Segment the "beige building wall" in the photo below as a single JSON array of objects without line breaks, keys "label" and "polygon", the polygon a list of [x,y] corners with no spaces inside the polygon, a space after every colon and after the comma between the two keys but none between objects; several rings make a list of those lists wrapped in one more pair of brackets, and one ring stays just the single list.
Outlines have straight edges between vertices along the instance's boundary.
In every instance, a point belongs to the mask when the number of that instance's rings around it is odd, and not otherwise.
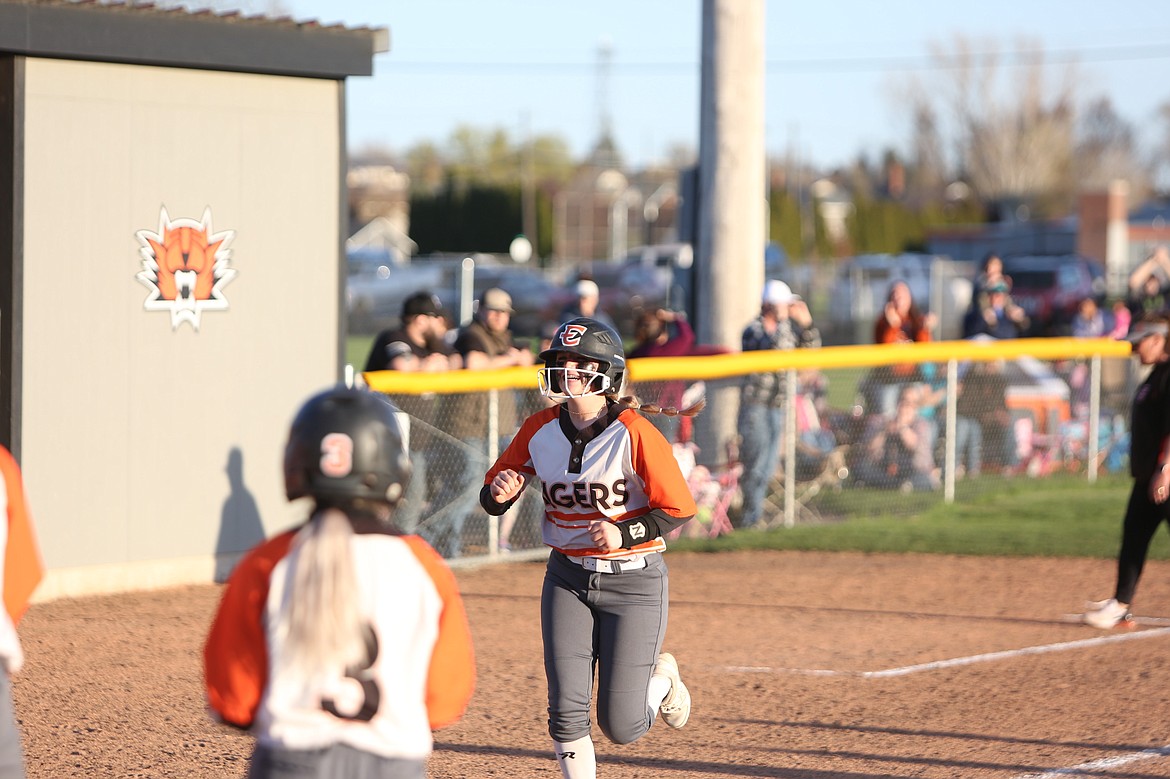
[{"label": "beige building wall", "polygon": [[[289,507],[283,496],[281,456],[290,418],[307,395],[336,381],[338,358],[342,83],[330,80],[37,59],[28,59],[25,100],[24,283],[22,421],[22,466],[48,572],[38,598],[209,580],[224,573],[239,552],[301,518],[304,506]],[[227,309],[202,311],[197,329],[187,320],[173,326],[171,312],[145,309],[151,290],[136,276],[144,270],[139,231],[158,232],[163,207],[171,218],[200,220],[209,209],[213,233],[231,231],[229,266],[236,274],[220,287]]]}]

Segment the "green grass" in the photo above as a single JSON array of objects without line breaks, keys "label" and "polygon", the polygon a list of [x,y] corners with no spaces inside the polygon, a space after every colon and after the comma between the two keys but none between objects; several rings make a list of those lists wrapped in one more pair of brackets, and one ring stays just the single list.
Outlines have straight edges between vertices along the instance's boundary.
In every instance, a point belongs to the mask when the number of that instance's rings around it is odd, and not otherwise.
[{"label": "green grass", "polygon": [[353,336],[348,336],[347,340],[345,357],[346,363],[354,366],[355,370],[360,372],[364,367],[375,336],[372,334],[367,335]]},{"label": "green grass", "polygon": [[[804,524],[762,532],[744,531],[710,540],[680,540],[672,542],[673,549],[708,551],[747,549],[844,551],[942,554],[1113,558],[1118,551],[1123,512],[1132,482],[1122,475],[1107,475],[1091,486],[1083,475],[1054,475],[1040,479],[1020,478],[1001,482],[1002,486],[977,493],[958,491],[954,504],[946,505],[934,497],[922,496],[932,502],[907,515],[893,516],[866,509],[867,490],[848,490],[833,496],[844,519],[817,524]],[[1170,559],[1170,533],[1158,532],[1150,549],[1150,559]],[[882,502],[890,506],[889,492],[883,493]],[[869,504],[876,502],[876,495],[868,492]]]}]

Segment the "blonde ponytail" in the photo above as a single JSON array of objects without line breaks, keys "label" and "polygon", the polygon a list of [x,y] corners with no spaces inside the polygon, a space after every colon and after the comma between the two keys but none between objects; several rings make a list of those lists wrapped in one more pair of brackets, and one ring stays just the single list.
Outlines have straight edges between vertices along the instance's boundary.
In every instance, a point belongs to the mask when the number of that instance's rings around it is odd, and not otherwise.
[{"label": "blonde ponytail", "polygon": [[353,567],[351,544],[353,534],[348,518],[339,509],[324,509],[315,514],[299,533],[294,543],[294,572],[288,599],[288,616],[286,650],[289,663],[311,675],[325,668],[344,668],[364,662],[366,651],[359,601],[360,595]]}]

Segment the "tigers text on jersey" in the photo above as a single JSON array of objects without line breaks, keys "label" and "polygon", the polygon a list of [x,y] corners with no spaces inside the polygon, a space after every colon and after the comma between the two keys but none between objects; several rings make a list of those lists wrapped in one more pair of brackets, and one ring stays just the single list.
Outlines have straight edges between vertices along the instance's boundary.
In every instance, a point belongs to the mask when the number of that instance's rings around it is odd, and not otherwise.
[{"label": "tigers text on jersey", "polygon": [[205,676],[209,706],[226,722],[252,729],[261,742],[292,749],[313,749],[340,743],[382,757],[426,758],[434,747],[431,730],[457,721],[470,699],[476,674],[467,617],[452,572],[422,538],[359,530],[350,538],[353,562],[361,598],[361,614],[373,632],[368,641],[372,660],[365,669],[325,669],[307,679],[284,662],[280,637],[287,629],[288,597],[297,555],[294,529],[270,540],[250,552],[233,571],[204,649]]},{"label": "tigers text on jersey", "polygon": [[666,542],[658,536],[607,554],[591,541],[588,530],[590,520],[605,519],[619,524],[638,519],[657,509],[671,518],[687,519],[696,513],[695,503],[668,442],[648,420],[629,407],[603,427],[599,424],[577,431],[558,406],[541,411],[528,418],[485,478],[485,486],[502,470],[510,469],[541,480],[545,509],[542,536],[545,544],[570,556],[621,557],[664,550]]}]

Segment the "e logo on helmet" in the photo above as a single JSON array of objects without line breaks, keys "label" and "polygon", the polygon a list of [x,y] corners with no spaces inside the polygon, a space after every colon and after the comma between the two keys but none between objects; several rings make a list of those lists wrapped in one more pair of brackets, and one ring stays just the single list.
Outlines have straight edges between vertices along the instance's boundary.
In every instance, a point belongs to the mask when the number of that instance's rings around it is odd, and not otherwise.
[{"label": "e logo on helmet", "polygon": [[579,346],[582,337],[587,331],[587,327],[582,325],[566,325],[561,334],[561,344],[565,346]]},{"label": "e logo on helmet", "polygon": [[333,478],[343,478],[351,474],[353,470],[353,440],[345,433],[331,433],[324,436],[321,441],[321,457],[319,463],[321,474]]}]

